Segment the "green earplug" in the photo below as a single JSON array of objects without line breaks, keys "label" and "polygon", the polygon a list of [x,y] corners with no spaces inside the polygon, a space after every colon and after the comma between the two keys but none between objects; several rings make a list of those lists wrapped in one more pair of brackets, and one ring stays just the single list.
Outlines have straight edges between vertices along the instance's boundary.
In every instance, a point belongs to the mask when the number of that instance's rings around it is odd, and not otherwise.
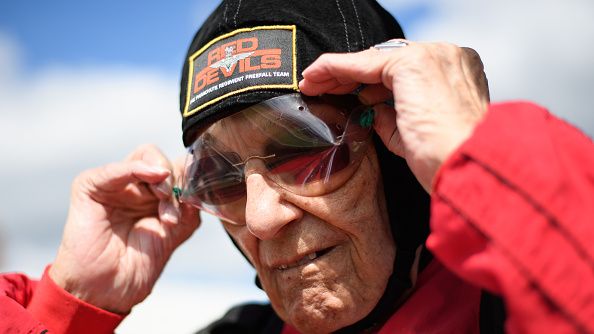
[{"label": "green earplug", "polygon": [[374,109],[370,107],[362,113],[359,122],[361,126],[365,128],[369,127],[373,125],[374,116],[375,114]]}]

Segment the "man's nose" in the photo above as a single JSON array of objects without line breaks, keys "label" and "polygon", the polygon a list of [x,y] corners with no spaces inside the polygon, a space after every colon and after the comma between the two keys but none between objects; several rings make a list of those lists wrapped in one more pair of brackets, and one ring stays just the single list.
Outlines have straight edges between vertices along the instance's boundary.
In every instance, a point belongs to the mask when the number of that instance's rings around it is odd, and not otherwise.
[{"label": "man's nose", "polygon": [[246,180],[247,196],[245,212],[245,219],[246,225],[249,231],[260,240],[264,240],[274,238],[285,225],[302,217],[302,210],[293,204],[283,199],[282,195],[283,189],[276,185],[271,183],[260,174],[250,174]]}]

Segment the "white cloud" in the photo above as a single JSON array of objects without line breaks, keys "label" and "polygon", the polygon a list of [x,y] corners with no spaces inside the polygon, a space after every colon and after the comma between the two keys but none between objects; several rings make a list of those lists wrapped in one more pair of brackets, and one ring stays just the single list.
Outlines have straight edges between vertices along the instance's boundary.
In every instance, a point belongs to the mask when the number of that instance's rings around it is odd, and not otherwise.
[{"label": "white cloud", "polygon": [[[416,25],[417,29],[409,32],[409,38],[417,40],[446,41],[475,48],[481,55],[484,61],[494,101],[514,99],[529,99],[545,106],[556,114],[573,122],[592,136],[594,132],[594,115],[589,111],[591,103],[589,99],[594,82],[594,22],[591,18],[594,8],[594,2],[587,0],[530,0],[522,1],[418,0],[416,4],[425,3],[434,11],[426,21]],[[412,4],[408,1],[385,0],[380,2],[395,14]]]},{"label": "white cloud", "polygon": [[135,145],[148,141],[160,143],[168,152],[178,154],[182,152],[176,101],[177,96],[176,81],[148,71],[113,68],[54,68],[22,78],[20,82],[11,82],[11,88],[1,93],[0,106],[2,111],[0,127],[3,137],[12,139],[21,149],[3,149],[3,156],[11,160],[31,163],[46,161],[53,165],[60,164],[73,158],[95,161],[106,158],[120,158]]},{"label": "white cloud", "polygon": [[[69,201],[70,181],[82,170],[122,159],[138,145],[148,142],[158,144],[171,159],[184,153],[181,137],[181,118],[178,111],[178,79],[150,69],[115,66],[90,66],[77,67],[58,65],[33,72],[23,70],[18,62],[21,54],[18,43],[8,35],[0,33],[0,147],[1,166],[0,171],[0,232],[2,236],[0,246],[0,271],[23,271],[34,277],[40,276],[46,264],[51,262],[58,247]],[[211,217],[206,217],[201,227],[190,240],[177,250],[164,272],[154,294],[135,310],[123,326],[122,333],[162,333],[175,326],[185,333],[204,325],[241,298],[260,299],[264,298],[253,285],[254,272],[238,251],[234,248],[218,222]],[[231,291],[239,291],[233,297]]]},{"label": "white cloud", "polygon": [[54,244],[44,236],[59,234],[67,211],[71,180],[82,170],[122,159],[138,145],[148,142],[157,143],[170,157],[183,153],[183,147],[181,143],[180,120],[177,110],[177,80],[150,69],[134,69],[114,66],[94,67],[77,67],[57,66],[36,71],[26,71],[19,67],[19,47],[15,40],[4,34],[0,34],[0,156],[3,162],[0,168],[0,183],[4,190],[0,194],[0,230],[9,235],[6,239],[9,244],[13,242],[13,233],[27,234],[30,240],[38,241],[44,245]]}]

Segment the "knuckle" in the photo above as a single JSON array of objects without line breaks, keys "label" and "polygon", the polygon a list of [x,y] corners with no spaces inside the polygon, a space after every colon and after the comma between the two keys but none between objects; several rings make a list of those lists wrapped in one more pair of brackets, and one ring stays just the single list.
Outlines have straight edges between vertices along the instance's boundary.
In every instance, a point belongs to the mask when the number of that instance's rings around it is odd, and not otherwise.
[{"label": "knuckle", "polygon": [[332,54],[330,53],[325,53],[321,55],[320,55],[315,62],[322,65],[326,65],[330,63],[332,63],[328,60],[332,57]]},{"label": "knuckle", "polygon": [[469,49],[470,54],[466,53],[468,54],[469,61],[473,67],[482,72],[485,68],[485,65],[484,65],[480,55],[475,50],[471,49]]},{"label": "knuckle", "polygon": [[476,59],[480,60],[480,56],[477,51],[472,48],[468,47],[461,47],[462,51],[466,54],[465,55],[472,59]]},{"label": "knuckle", "polygon": [[89,171],[84,171],[76,176],[73,180],[72,183],[71,188],[75,188],[79,185],[83,184],[86,179],[87,181]]},{"label": "knuckle", "polygon": [[416,45],[410,49],[411,53],[415,58],[426,59],[431,57],[431,53],[429,48],[427,45],[423,45],[419,44],[420,45]]},{"label": "knuckle", "polygon": [[427,45],[419,44],[414,44],[408,46],[402,50],[403,52],[401,57],[397,59],[390,59],[387,64],[387,70],[392,71],[398,71],[398,69],[404,70],[406,69],[411,70],[421,68],[425,66],[429,63],[433,61],[433,56]]},{"label": "knuckle", "polygon": [[96,169],[89,169],[82,172],[77,175],[73,180],[71,185],[71,189],[74,190],[84,186],[88,184],[93,177],[99,173],[99,168],[94,168]]},{"label": "knuckle", "polygon": [[471,48],[467,47],[463,47],[462,50],[466,58],[471,64],[479,66],[482,68],[483,67],[483,63],[481,58],[478,52],[475,50]]},{"label": "knuckle", "polygon": [[450,48],[451,44],[446,42],[438,42],[434,44],[436,49],[444,50],[448,50]]},{"label": "knuckle", "polygon": [[447,54],[451,57],[455,59],[462,58],[463,54],[461,48],[456,45],[448,43],[444,43],[443,47]]},{"label": "knuckle", "polygon": [[427,66],[424,64],[428,64],[433,62],[437,59],[435,55],[429,47],[423,47],[416,50],[416,55],[415,59],[417,62],[416,64],[422,67]]},{"label": "knuckle", "polygon": [[463,57],[462,54],[461,48],[454,44],[445,42],[438,42],[434,44],[433,50],[437,57],[446,59],[451,60]]},{"label": "knuckle", "polygon": [[93,170],[90,171],[92,172],[96,172],[93,174],[108,173],[108,171],[113,170],[117,167],[118,167],[119,164],[114,162],[111,162],[103,166]]},{"label": "knuckle", "polygon": [[416,50],[415,51],[414,57],[411,61],[415,68],[419,69],[423,69],[432,64],[437,63],[439,58],[433,53],[431,49],[427,47],[423,47]]}]

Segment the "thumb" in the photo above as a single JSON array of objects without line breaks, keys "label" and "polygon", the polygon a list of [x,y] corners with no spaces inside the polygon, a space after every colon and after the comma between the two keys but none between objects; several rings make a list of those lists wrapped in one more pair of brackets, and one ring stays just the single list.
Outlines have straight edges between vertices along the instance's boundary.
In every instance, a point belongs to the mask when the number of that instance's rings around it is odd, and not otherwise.
[{"label": "thumb", "polygon": [[375,116],[373,125],[376,132],[379,136],[386,147],[393,153],[404,158],[404,149],[401,137],[397,125],[396,116],[397,113],[395,109],[384,103],[374,105]]},{"label": "thumb", "polygon": [[162,181],[170,175],[170,170],[157,166],[153,166],[141,161],[113,163],[87,172],[80,176],[91,184],[93,188],[101,191],[110,192],[118,191],[124,189],[129,183],[157,183]]},{"label": "thumb", "polygon": [[170,225],[171,230],[172,234],[172,240],[176,248],[186,240],[198,229],[201,224],[200,210],[192,206],[183,203],[179,203],[178,208],[178,223]]}]

